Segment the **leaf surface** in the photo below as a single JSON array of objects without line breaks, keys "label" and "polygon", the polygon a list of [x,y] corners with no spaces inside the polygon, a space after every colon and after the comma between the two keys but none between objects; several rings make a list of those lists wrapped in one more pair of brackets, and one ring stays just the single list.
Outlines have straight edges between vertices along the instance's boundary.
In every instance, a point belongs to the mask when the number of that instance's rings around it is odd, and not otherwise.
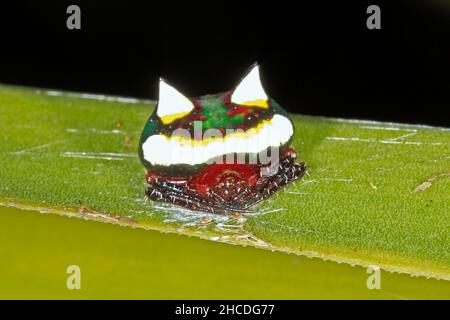
[{"label": "leaf surface", "polygon": [[302,180],[290,185],[259,206],[258,214],[235,217],[192,212],[165,204],[146,201],[144,195],[144,170],[137,157],[137,146],[141,131],[154,107],[153,103],[128,99],[2,86],[0,90],[0,120],[2,124],[0,142],[0,204],[77,216],[167,232],[175,232],[235,244],[249,245],[366,266],[376,264],[387,270],[450,280],[450,130],[443,128],[292,115],[297,130],[293,144],[309,172]]}]

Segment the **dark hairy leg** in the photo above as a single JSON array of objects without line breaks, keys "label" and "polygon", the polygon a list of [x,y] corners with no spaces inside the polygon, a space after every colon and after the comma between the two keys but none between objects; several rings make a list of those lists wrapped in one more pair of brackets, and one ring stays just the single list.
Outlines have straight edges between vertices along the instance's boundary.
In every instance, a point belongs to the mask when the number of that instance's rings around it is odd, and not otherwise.
[{"label": "dark hairy leg", "polygon": [[250,187],[240,181],[235,181],[235,195],[231,198],[224,196],[226,191],[225,185],[219,184],[210,190],[208,196],[204,196],[192,189],[186,184],[179,185],[171,182],[154,180],[148,183],[146,193],[149,199],[158,201],[162,201],[185,207],[191,210],[215,213],[222,213],[226,214],[255,212],[252,207],[271,196],[289,183],[301,178],[305,173],[306,169],[304,163],[295,163],[295,153],[288,153],[280,162],[276,174],[269,176],[261,176],[260,180],[255,187]]}]

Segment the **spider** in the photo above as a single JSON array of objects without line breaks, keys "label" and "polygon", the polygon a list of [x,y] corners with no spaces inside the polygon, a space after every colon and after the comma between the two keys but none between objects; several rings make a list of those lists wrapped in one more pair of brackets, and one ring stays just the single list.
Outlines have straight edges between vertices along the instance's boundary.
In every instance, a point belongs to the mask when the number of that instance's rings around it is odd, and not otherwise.
[{"label": "spider", "polygon": [[249,212],[254,212],[255,205],[268,198],[289,183],[301,178],[306,171],[304,163],[296,163],[296,151],[289,146],[294,133],[294,127],[285,110],[265,93],[259,78],[259,65],[255,64],[235,89],[224,93],[193,98],[187,98],[164,80],[160,79],[158,104],[145,126],[141,137],[139,150],[140,158],[147,172],[146,179],[147,183],[146,194],[151,200],[167,202],[193,210],[206,212],[231,214]]}]

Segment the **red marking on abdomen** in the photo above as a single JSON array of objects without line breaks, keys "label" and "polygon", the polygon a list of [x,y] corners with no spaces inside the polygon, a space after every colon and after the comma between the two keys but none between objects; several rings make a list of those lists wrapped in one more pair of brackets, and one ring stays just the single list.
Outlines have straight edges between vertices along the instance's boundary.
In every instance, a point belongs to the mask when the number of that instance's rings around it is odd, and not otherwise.
[{"label": "red marking on abdomen", "polygon": [[227,116],[233,116],[241,114],[247,114],[249,111],[247,107],[239,106],[236,105],[236,106],[231,107],[229,111],[227,112]]},{"label": "red marking on abdomen", "polygon": [[209,190],[221,182],[230,178],[237,182],[238,181],[243,181],[250,187],[254,186],[258,181],[260,169],[258,165],[240,164],[211,164],[193,177],[189,184],[200,193],[207,196]]}]

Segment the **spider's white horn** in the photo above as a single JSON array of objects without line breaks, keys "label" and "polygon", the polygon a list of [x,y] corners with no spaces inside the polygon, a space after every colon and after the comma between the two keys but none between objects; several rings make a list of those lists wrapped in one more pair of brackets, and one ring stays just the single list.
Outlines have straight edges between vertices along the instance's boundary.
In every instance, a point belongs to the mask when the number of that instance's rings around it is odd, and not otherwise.
[{"label": "spider's white horn", "polygon": [[179,118],[184,116],[191,112],[194,108],[194,105],[191,100],[190,100],[182,94],[176,89],[170,85],[164,80],[160,78],[159,87],[159,98],[156,113],[161,119],[164,124],[168,124]]},{"label": "spider's white horn", "polygon": [[239,84],[235,89],[232,94],[231,98],[231,102],[241,105],[262,107],[267,109],[268,105],[268,97],[264,90],[260,80],[259,65],[255,64],[247,75],[243,78]]}]

